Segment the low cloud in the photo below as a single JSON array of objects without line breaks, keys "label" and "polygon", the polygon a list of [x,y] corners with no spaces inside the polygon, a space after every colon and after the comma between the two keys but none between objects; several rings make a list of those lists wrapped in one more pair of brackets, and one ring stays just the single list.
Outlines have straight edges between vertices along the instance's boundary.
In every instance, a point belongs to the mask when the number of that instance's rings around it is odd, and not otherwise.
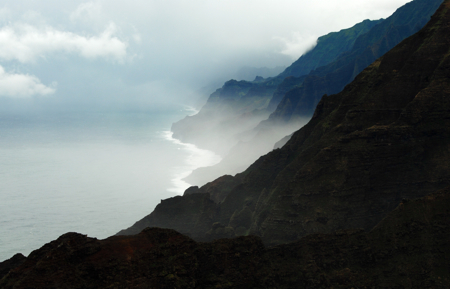
[{"label": "low cloud", "polygon": [[101,5],[98,3],[90,2],[86,2],[88,3],[81,3],[74,12],[70,15],[70,19],[73,21],[81,20],[84,21],[91,21],[103,13],[102,12]]},{"label": "low cloud", "polygon": [[282,48],[281,53],[285,55],[290,56],[294,60],[298,59],[302,55],[310,50],[316,46],[317,42],[317,36],[303,36],[299,33],[293,33],[293,35],[290,39],[279,37],[274,38],[280,41],[284,47]]},{"label": "low cloud", "polygon": [[112,59],[122,63],[127,55],[127,48],[128,44],[114,36],[116,28],[112,22],[100,35],[87,37],[70,32],[62,31],[57,30],[51,27],[37,28],[27,24],[11,26],[6,26],[0,29],[0,59],[7,60],[17,60],[22,63],[33,62],[38,58],[44,57],[48,54],[58,52],[73,53],[89,59],[100,58]]},{"label": "low cloud", "polygon": [[53,94],[56,90],[56,83],[52,83],[52,86],[47,86],[41,83],[41,81],[36,77],[31,75],[25,74],[19,74],[9,73],[5,72],[4,68],[0,66],[0,96],[14,98],[28,98],[36,95],[40,95],[44,96],[46,95]]}]

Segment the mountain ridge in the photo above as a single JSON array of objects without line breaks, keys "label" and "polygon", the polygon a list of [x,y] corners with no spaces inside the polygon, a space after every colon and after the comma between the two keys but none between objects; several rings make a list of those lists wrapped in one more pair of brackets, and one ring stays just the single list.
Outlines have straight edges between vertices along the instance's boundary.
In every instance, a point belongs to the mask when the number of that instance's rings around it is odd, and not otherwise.
[{"label": "mountain ridge", "polygon": [[448,188],[416,200],[405,200],[370,232],[359,230],[342,230],[329,234],[312,234],[294,242],[268,248],[263,245],[260,238],[252,236],[218,240],[208,243],[199,243],[170,229],[148,228],[137,235],[129,236],[116,236],[101,240],[74,233],[67,233],[20,260],[19,264],[10,264],[9,260],[0,263],[0,268],[10,265],[8,272],[0,274],[0,288],[171,288],[377,288],[448,288],[450,281],[448,258],[450,254],[450,245],[447,241],[450,236],[450,190]]},{"label": "mountain ridge", "polygon": [[339,55],[334,62],[317,68],[309,73],[299,86],[287,92],[280,101],[276,109],[269,117],[268,122],[286,122],[295,121],[295,118],[300,116],[305,117],[311,116],[317,103],[324,94],[334,94],[339,92],[359,74],[363,69],[392,48],[402,40],[418,31],[428,22],[429,18],[436,10],[443,1],[438,0],[436,1],[412,1],[397,9],[390,17],[378,24],[373,26],[369,31],[361,35],[356,39],[352,48],[346,52]]}]

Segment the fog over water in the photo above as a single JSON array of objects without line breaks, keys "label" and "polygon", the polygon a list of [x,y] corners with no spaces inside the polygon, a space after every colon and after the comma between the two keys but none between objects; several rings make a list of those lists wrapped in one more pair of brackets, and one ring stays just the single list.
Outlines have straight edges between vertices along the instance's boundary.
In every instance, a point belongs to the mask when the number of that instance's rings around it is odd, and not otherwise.
[{"label": "fog over water", "polygon": [[152,211],[161,200],[182,193],[190,185],[180,180],[198,166],[211,165],[220,160],[214,153],[198,149],[190,144],[184,144],[171,138],[170,123],[188,112],[176,110],[150,113],[78,113],[28,116],[14,115],[0,117],[0,182],[1,186],[0,219],[0,260],[6,259],[18,252],[26,254],[35,249],[69,231],[80,232],[96,238],[105,238],[129,226]]}]

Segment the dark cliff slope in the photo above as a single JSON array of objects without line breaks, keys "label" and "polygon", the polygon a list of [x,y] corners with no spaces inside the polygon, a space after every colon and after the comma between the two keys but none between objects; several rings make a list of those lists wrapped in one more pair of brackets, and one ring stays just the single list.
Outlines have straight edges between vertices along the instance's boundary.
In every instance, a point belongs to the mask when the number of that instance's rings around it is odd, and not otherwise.
[{"label": "dark cliff slope", "polygon": [[404,39],[415,33],[425,25],[442,2],[442,0],[416,0],[406,4],[398,9],[395,13],[371,29],[366,33],[358,37],[349,52],[341,54],[337,59],[330,63],[312,71],[294,88],[284,94],[282,100],[279,95],[277,99],[272,99],[272,102],[279,104],[276,109],[269,118],[269,122],[291,122],[295,121],[300,117],[307,117],[312,115],[317,104],[324,94],[334,94],[339,92],[349,83],[365,68]]},{"label": "dark cliff slope", "polygon": [[224,288],[408,288],[449,288],[450,284],[450,205],[450,193],[448,189],[420,199],[403,202],[369,233],[358,230],[343,230],[330,234],[313,234],[292,243],[266,249],[258,237],[251,236],[219,240],[209,243],[199,243],[172,230],[151,228],[133,236],[117,236],[102,240],[93,239],[80,234],[68,233],[32,252],[29,257],[0,277],[0,287],[5,289],[40,288]]},{"label": "dark cliff slope", "polygon": [[[273,112],[276,108],[287,92],[301,85],[308,75],[319,68],[324,66],[331,65],[340,58],[344,54],[348,53],[353,50],[355,42],[359,40],[361,36],[369,32],[373,27],[382,23],[385,19],[375,20],[376,21],[365,20],[348,29],[344,29],[338,32],[333,32],[318,38],[317,45],[310,51],[301,56],[300,58],[288,67],[276,77],[283,80],[274,92],[268,106],[268,111]],[[401,36],[404,36],[396,44],[411,34]],[[366,42],[365,45],[367,46],[371,45],[371,42]],[[380,36],[384,32],[379,30]],[[325,73],[322,69],[317,71]]]},{"label": "dark cliff slope", "polygon": [[347,29],[343,29],[338,32],[332,32],[318,38],[316,46],[311,50],[306,53],[293,63],[276,77],[283,80],[277,87],[273,94],[267,109],[268,111],[273,112],[286,93],[287,92],[302,83],[307,75],[318,68],[332,63],[338,59],[343,53],[347,53],[352,50],[353,46],[360,36],[365,34],[378,24],[382,23],[384,19],[378,20],[365,20]]},{"label": "dark cliff slope", "polygon": [[[121,234],[134,234],[148,226],[170,227],[201,241],[226,236],[253,234],[261,236],[265,244],[277,244],[296,240],[302,236],[317,232],[328,233],[338,229],[355,228],[371,229],[404,198],[416,198],[450,185],[450,55],[450,3],[446,1],[423,29],[397,46],[367,68],[339,94],[324,97],[319,104],[311,121],[296,133],[286,145],[262,157],[245,171],[233,177],[223,177],[196,190],[197,194],[175,197],[173,201],[159,204],[153,213],[143,219]],[[207,209],[198,213],[182,209],[196,202]],[[162,214],[170,211],[169,218],[161,218]],[[214,203],[206,203],[209,194]]]}]

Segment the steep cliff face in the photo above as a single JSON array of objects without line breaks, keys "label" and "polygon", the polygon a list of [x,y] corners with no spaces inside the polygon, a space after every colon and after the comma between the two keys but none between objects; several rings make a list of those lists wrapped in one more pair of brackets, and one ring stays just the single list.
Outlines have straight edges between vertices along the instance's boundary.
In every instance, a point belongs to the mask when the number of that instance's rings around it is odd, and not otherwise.
[{"label": "steep cliff face", "polygon": [[450,284],[450,242],[450,193],[448,189],[417,200],[404,201],[369,233],[358,230],[343,230],[328,234],[313,234],[292,243],[265,249],[259,237],[251,236],[219,240],[209,243],[199,243],[172,230],[149,228],[137,235],[111,237],[104,240],[98,240],[74,233],[68,233],[35,251],[0,277],[0,288],[6,288],[194,288],[448,288]]},{"label": "steep cliff face", "polygon": [[[268,107],[268,111],[273,112],[276,108],[287,92],[302,84],[308,74],[323,66],[329,65],[337,60],[343,53],[347,53],[351,51],[355,43],[360,37],[368,32],[375,26],[383,22],[384,18],[379,20],[365,20],[348,29],[344,29],[338,32],[333,32],[318,38],[316,46],[310,51],[306,53],[276,77],[284,81],[278,86],[271,99]],[[371,43],[364,43],[368,45]]]},{"label": "steep cliff face", "polygon": [[442,2],[442,0],[415,0],[399,8],[395,13],[385,20],[371,28],[368,32],[361,35],[354,41],[354,45],[349,49],[347,53],[343,53],[336,58],[333,62],[316,68],[312,71],[296,86],[284,94],[282,99],[280,98],[275,101],[278,105],[276,109],[269,117],[269,122],[293,122],[300,117],[307,117],[312,115],[317,104],[324,94],[334,94],[339,92],[358,75],[361,71],[404,39],[421,29],[428,21]]},{"label": "steep cliff face", "polygon": [[[351,228],[371,229],[405,198],[416,198],[450,185],[450,86],[450,5],[447,0],[432,18],[426,27],[400,44],[367,68],[339,94],[323,97],[309,123],[294,134],[286,145],[260,158],[244,172],[223,182],[214,182],[198,189],[198,193],[209,193],[217,206],[206,222],[200,214],[191,225],[183,223],[184,231],[200,241],[224,236],[254,234],[261,236],[265,244],[277,244],[296,240],[302,236],[318,232],[328,233],[338,229]],[[157,210],[166,210],[161,203],[154,212],[142,220],[140,225],[131,229],[135,231],[153,225],[158,216]],[[203,221],[213,225],[206,231],[196,230]],[[180,210],[172,218],[192,218]],[[170,228],[169,219],[157,225]],[[187,198],[181,196],[180,204]]]},{"label": "steep cliff face", "polygon": [[311,71],[328,64],[334,61],[343,53],[351,50],[359,37],[371,30],[371,28],[380,23],[383,22],[383,18],[379,20],[365,20],[348,29],[344,29],[338,32],[332,32],[317,39],[317,43],[313,50],[306,53],[284,70],[279,76],[283,78],[291,76],[298,77],[309,74]]}]

